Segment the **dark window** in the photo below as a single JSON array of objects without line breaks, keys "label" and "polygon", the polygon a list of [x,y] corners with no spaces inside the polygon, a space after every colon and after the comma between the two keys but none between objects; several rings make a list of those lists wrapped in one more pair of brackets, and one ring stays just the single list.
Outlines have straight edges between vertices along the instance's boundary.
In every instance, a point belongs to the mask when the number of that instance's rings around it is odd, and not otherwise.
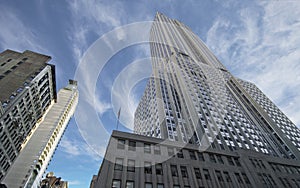
[{"label": "dark window", "polygon": [[250,182],[246,174],[244,173],[242,173],[243,178],[246,184],[250,184]]},{"label": "dark window", "polygon": [[215,173],[216,171],[216,175],[219,182],[223,182],[224,180],[222,175],[220,171],[216,170]]},{"label": "dark window", "polygon": [[135,161],[134,160],[130,160],[129,158],[127,166],[127,171],[134,172],[135,170]]},{"label": "dark window", "polygon": [[10,73],[11,71],[12,70],[7,70],[4,74],[6,75]]},{"label": "dark window", "polygon": [[4,78],[4,76],[2,75],[0,75],[0,79]]},{"label": "dark window", "polygon": [[122,171],[123,169],[123,159],[119,158],[116,158],[115,165],[114,169],[117,170]]},{"label": "dark window", "polygon": [[188,174],[186,166],[180,166],[181,172],[182,177],[188,177]]},{"label": "dark window", "polygon": [[211,180],[211,177],[209,173],[208,169],[203,169],[204,176],[206,180]]},{"label": "dark window", "polygon": [[211,162],[216,163],[216,160],[214,154],[209,154],[210,160]]},{"label": "dark window", "polygon": [[154,145],[154,154],[160,155],[161,153],[160,146],[158,145]]},{"label": "dark window", "polygon": [[216,155],[217,157],[217,159],[220,164],[224,164],[224,162],[221,155]]},{"label": "dark window", "polygon": [[231,157],[228,156],[227,159],[229,164],[234,166],[234,163]]},{"label": "dark window", "polygon": [[121,180],[113,180],[112,184],[112,188],[121,188]]},{"label": "dark window", "polygon": [[156,174],[159,175],[163,175],[163,171],[162,164],[158,163],[160,164],[156,164],[155,166],[156,170]]},{"label": "dark window", "polygon": [[197,152],[199,160],[201,161],[205,161],[203,154],[204,153]]},{"label": "dark window", "polygon": [[242,179],[239,173],[235,173],[235,175],[237,179],[238,183],[244,184],[243,183]]},{"label": "dark window", "polygon": [[184,158],[183,153],[184,152],[180,149],[177,149],[177,157],[180,158]]},{"label": "dark window", "polygon": [[136,151],[136,142],[134,141],[129,141],[129,146],[128,150],[132,151]]},{"label": "dark window", "polygon": [[191,159],[193,160],[197,160],[196,157],[195,152],[191,150],[190,149],[189,154]]},{"label": "dark window", "polygon": [[17,64],[19,65],[23,63],[23,61],[19,61]]},{"label": "dark window", "polygon": [[125,149],[125,140],[121,139],[118,139],[118,141],[117,148],[120,149]]},{"label": "dark window", "polygon": [[202,179],[200,169],[198,168],[194,168],[195,175],[197,179]]},{"label": "dark window", "polygon": [[228,172],[224,171],[223,173],[224,173],[225,178],[227,182],[232,182],[231,178]]},{"label": "dark window", "polygon": [[237,166],[241,166],[239,159],[240,158],[236,158],[235,156],[234,160]]},{"label": "dark window", "polygon": [[148,174],[152,174],[152,169],[151,162],[145,162],[144,166],[145,164],[144,171],[147,175]]},{"label": "dark window", "polygon": [[146,143],[144,143],[144,152],[147,153],[151,153],[151,145]]},{"label": "dark window", "polygon": [[176,176],[177,178],[178,174],[177,167],[176,165],[171,165],[171,172],[172,176]]},{"label": "dark window", "polygon": [[14,66],[10,69],[16,69],[17,67],[18,66]]},{"label": "dark window", "polygon": [[2,63],[1,66],[3,66],[7,63]]}]

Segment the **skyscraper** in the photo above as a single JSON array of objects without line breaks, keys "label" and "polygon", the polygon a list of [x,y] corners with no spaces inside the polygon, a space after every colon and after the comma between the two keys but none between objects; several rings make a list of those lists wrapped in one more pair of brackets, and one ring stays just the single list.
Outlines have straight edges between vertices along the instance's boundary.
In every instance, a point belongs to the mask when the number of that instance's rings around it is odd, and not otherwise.
[{"label": "skyscraper", "polygon": [[150,34],[150,45],[153,73],[147,84],[145,91],[135,113],[134,126],[134,134],[117,131],[113,131],[101,166],[97,177],[93,177],[92,187],[110,187],[119,188],[123,187],[156,188],[190,188],[241,187],[300,187],[300,130],[253,84],[235,77],[225,68],[205,45],[188,27],[178,21],[157,13]]},{"label": "skyscraper", "polygon": [[37,123],[37,128],[32,133],[16,160],[9,170],[3,181],[8,187],[39,187],[43,175],[62,136],[66,128],[71,117],[74,113],[76,106],[78,102],[78,98],[77,81],[70,80],[68,85],[64,88],[59,91],[57,95],[57,102],[50,105],[49,109],[46,113],[42,118],[40,122]]},{"label": "skyscraper", "polygon": [[188,27],[176,20],[171,19],[157,12],[150,34],[150,47],[152,58],[153,77],[149,79],[144,93],[135,114],[134,132],[138,134],[188,143],[198,144],[202,149],[212,147],[221,150],[231,150],[242,149],[251,150],[275,156],[300,160],[300,131],[278,108],[273,102],[269,99],[252,83],[236,78],[225,68],[205,45]]},{"label": "skyscraper", "polygon": [[52,57],[28,51],[21,53],[10,50],[6,50],[0,54],[0,140],[0,181],[6,175],[7,171],[14,162],[16,158],[24,146],[26,141],[30,136],[38,123],[48,108],[56,99],[56,97],[55,66],[47,63]]}]

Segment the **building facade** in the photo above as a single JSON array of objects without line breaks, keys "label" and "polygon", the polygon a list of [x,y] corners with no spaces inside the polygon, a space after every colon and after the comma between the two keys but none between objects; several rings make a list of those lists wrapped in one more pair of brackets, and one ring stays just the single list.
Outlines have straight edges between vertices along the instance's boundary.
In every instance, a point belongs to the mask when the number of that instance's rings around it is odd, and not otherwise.
[{"label": "building facade", "polygon": [[300,160],[300,131],[268,97],[252,83],[236,78],[225,68],[205,45],[192,31],[179,21],[168,18],[157,12],[150,34],[150,45],[153,74],[148,82],[144,93],[135,113],[134,122],[134,132],[138,134],[176,141],[197,144],[203,150],[211,146],[218,150],[233,151],[239,149],[251,150],[273,156]]},{"label": "building facade", "polygon": [[43,175],[62,136],[67,126],[70,119],[74,113],[76,107],[78,102],[78,98],[77,81],[70,80],[68,85],[64,88],[59,91],[57,95],[57,102],[51,104],[49,108],[38,124],[36,130],[32,134],[25,145],[22,149],[19,155],[13,164],[4,178],[3,183],[12,188],[26,187],[27,188],[36,187],[40,187],[40,183]]},{"label": "building facade", "polygon": [[51,187],[60,188],[68,188],[68,183],[67,181],[63,181],[62,182],[61,177],[56,177],[53,172],[49,172],[46,176],[42,181],[41,184],[41,188],[53,188]]},{"label": "building facade", "polygon": [[200,152],[196,144],[185,144],[181,142],[162,139],[117,131],[113,131],[107,147],[106,153],[97,177],[93,177],[92,187],[97,188],[106,188],[110,187],[119,188],[190,188],[245,187],[291,187],[295,188],[300,186],[300,164],[290,159],[275,157],[258,152],[253,152],[250,150],[243,149],[236,151],[216,150],[212,148]]},{"label": "building facade", "polygon": [[43,116],[51,104],[56,101],[56,93],[55,70],[55,66],[47,63],[52,57],[28,51],[21,53],[9,50],[6,50],[0,54],[0,141],[0,180],[2,181],[8,170],[14,162],[17,157],[34,130],[37,128],[37,124],[41,121]]}]

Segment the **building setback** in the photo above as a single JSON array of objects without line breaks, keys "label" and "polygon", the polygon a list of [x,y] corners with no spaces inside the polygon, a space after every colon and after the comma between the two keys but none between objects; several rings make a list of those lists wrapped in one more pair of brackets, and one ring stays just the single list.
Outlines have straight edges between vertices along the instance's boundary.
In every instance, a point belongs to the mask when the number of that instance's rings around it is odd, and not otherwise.
[{"label": "building setback", "polygon": [[4,184],[11,188],[26,187],[39,187],[43,175],[62,136],[67,126],[69,121],[75,110],[76,106],[78,102],[78,98],[77,81],[70,80],[69,84],[64,88],[59,91],[57,97],[57,102],[51,105],[45,115],[37,126],[36,130],[34,131],[12,166],[9,170],[3,181]]},{"label": "building setback", "polygon": [[9,50],[0,53],[0,141],[0,180],[2,181],[7,172],[24,146],[24,145],[42,118],[49,106],[56,100],[55,66],[47,63],[52,57],[28,51],[21,53]]},{"label": "building setback", "polygon": [[169,18],[157,12],[150,33],[150,46],[153,73],[147,84],[145,91],[135,113],[134,120],[134,134],[117,132],[113,132],[102,164],[96,180],[93,181],[94,187],[144,187],[148,188],[179,187],[300,187],[300,131],[276,105],[260,90],[253,83],[234,77],[195,34],[190,29],[180,22]]},{"label": "building setback", "polygon": [[217,150],[210,148],[204,151],[200,151],[196,144],[184,144],[181,142],[167,140],[117,131],[113,131],[100,169],[96,179],[93,176],[93,188],[105,188],[109,187],[120,188],[198,188],[211,187],[209,188],[221,187],[300,187],[300,164],[294,160],[276,157],[249,150],[242,149],[234,151],[221,150]]}]

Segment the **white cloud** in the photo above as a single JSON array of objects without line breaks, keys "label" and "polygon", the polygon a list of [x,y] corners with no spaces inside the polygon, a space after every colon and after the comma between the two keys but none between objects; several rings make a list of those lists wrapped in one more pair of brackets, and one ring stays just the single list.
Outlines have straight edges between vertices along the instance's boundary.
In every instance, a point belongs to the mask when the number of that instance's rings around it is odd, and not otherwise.
[{"label": "white cloud", "polygon": [[239,13],[240,18],[238,22],[234,22],[224,18],[218,18],[210,29],[207,34],[207,43],[222,61],[236,76],[253,82],[275,102],[287,115],[296,125],[300,126],[300,99],[300,66],[299,62],[300,56],[300,4],[296,2],[291,2],[287,3],[283,1],[264,1],[254,8],[249,7],[242,9]]},{"label": "white cloud", "polygon": [[70,180],[69,182],[68,180],[68,185],[71,185],[69,186],[74,185],[81,185],[82,183],[80,181],[76,180]]},{"label": "white cloud", "polygon": [[[94,152],[89,145],[84,142],[74,139],[70,139],[65,136],[61,139],[60,146],[62,147],[62,151],[68,154],[69,157],[76,157],[82,155],[86,155],[97,161],[100,161],[102,158],[99,156],[104,156],[105,152],[105,148],[104,145],[101,151],[95,152]],[[100,155],[97,155],[98,152]],[[99,148],[98,146],[97,148]]]}]

